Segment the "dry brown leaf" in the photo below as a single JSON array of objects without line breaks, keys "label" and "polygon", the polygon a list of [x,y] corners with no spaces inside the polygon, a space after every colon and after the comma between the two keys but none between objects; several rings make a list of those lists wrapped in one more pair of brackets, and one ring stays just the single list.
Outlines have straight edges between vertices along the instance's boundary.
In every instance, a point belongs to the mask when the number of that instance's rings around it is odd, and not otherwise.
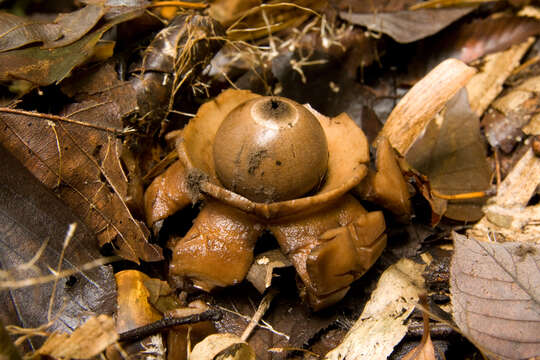
[{"label": "dry brown leaf", "polygon": [[114,343],[118,340],[118,334],[115,329],[114,321],[111,317],[104,315],[100,315],[97,317],[93,317],[78,328],[70,335],[63,333],[55,333],[50,336],[40,349],[37,350],[37,354],[50,356],[54,358],[73,359],[71,358],[82,359],[90,358],[98,355],[110,345]]},{"label": "dry brown leaf", "polygon": [[144,283],[151,280],[148,276],[136,270],[125,270],[115,274],[117,286],[117,320],[116,329],[120,332],[125,332],[148,324],[160,320],[163,316],[149,303],[150,291],[145,287]]},{"label": "dry brown leaf", "polygon": [[468,81],[475,73],[474,69],[455,59],[448,59],[441,63],[431,71],[421,80],[401,99],[388,118],[379,135],[387,137],[393,147],[403,156],[418,137],[420,137],[428,123],[444,106]]},{"label": "dry brown leaf", "polygon": [[393,349],[405,335],[407,331],[406,320],[416,306],[420,295],[424,290],[424,280],[422,276],[425,266],[406,259],[401,259],[398,263],[394,264],[382,274],[377,286],[365,308],[361,316],[349,331],[340,345],[326,355],[325,360],[352,359],[359,360],[364,359],[368,360],[386,359],[391,354]]},{"label": "dry brown leaf", "polygon": [[469,97],[471,109],[480,117],[488,107],[501,92],[505,81],[516,67],[519,66],[521,59],[525,54],[534,41],[534,38],[529,38],[526,42],[512,46],[509,50],[492,54],[485,57],[481,71],[470,80],[466,86]]},{"label": "dry brown leaf", "polygon": [[402,360],[436,360],[435,351],[433,343],[429,334],[428,333],[426,343],[421,343],[418,347],[414,349],[403,357]]},{"label": "dry brown leaf", "polygon": [[5,12],[0,12],[0,35],[0,51],[6,51],[18,48],[36,42],[49,42],[57,40],[61,37],[61,28],[56,24],[49,24],[40,22],[36,22]]},{"label": "dry brown leaf", "polygon": [[[111,133],[72,123],[53,122],[40,118],[27,115],[7,114],[0,117],[0,121],[5,130],[0,135],[0,143],[4,144],[37,178],[50,188],[57,188],[57,193],[95,232],[101,245],[112,242],[118,249],[119,255],[129,260],[137,262],[141,259],[147,261],[162,260],[161,248],[148,243],[149,232],[144,223],[134,217],[126,203],[129,191],[128,184],[128,175],[124,170],[121,159],[124,151],[121,140]],[[72,104],[65,109],[66,117],[86,123],[90,126],[99,124],[114,129],[121,129],[121,119],[135,104],[128,105],[97,97],[103,103],[92,99],[79,104]],[[116,97],[121,98],[130,95],[118,87]]]},{"label": "dry brown leaf", "polygon": [[251,282],[260,293],[264,293],[271,285],[274,274],[274,269],[292,266],[292,265],[288,258],[279,250],[271,250],[258,255],[254,260],[253,263],[248,272],[246,279]]},{"label": "dry brown leaf", "polygon": [[[523,16],[494,16],[486,19],[478,19],[462,23],[456,26],[450,26],[439,34],[418,44],[415,57],[409,69],[409,73],[423,73],[444,59],[455,58],[469,64],[489,54],[506,50],[511,46],[525,41],[529,36],[533,36],[540,31],[540,21]],[[426,4],[421,2],[417,4]]]},{"label": "dry brown leaf", "polygon": [[[409,352],[402,357],[402,360],[436,360],[434,346],[430,334],[430,329],[429,316],[426,311],[422,311],[423,323],[423,332],[421,340],[418,346],[414,348]],[[421,305],[425,308],[429,306],[426,295],[421,295],[420,300]]]},{"label": "dry brown leaf", "polygon": [[105,12],[105,7],[103,3],[98,3],[94,4],[90,4],[76,11],[69,13],[61,14],[55,19],[53,23],[47,23],[33,20],[17,16],[7,13],[0,12],[0,52],[16,49],[34,43],[42,43],[43,48],[53,48],[68,45],[78,40],[92,29]]},{"label": "dry brown leaf", "polygon": [[[514,147],[517,142],[521,141],[522,135],[522,127],[537,113],[540,106],[539,95],[540,97],[540,76],[534,76],[527,79],[520,84],[512,87],[504,96],[500,97],[493,102],[483,118],[482,123],[486,137],[491,146],[501,148],[504,152],[509,153]],[[528,132],[533,128],[529,127]]]},{"label": "dry brown leaf", "polygon": [[[101,258],[94,235],[73,212],[31,174],[10,154],[0,145],[0,157],[2,161],[0,167],[0,317],[6,325],[15,325],[27,328],[35,328],[50,323],[46,330],[53,331],[70,332],[93,314],[99,313],[113,314],[115,305],[115,290],[111,266],[96,266]],[[42,342],[42,338],[34,337],[24,343],[35,350]],[[83,269],[93,264],[93,268]],[[58,272],[58,277],[53,276]]]},{"label": "dry brown leaf", "polygon": [[[428,177],[432,189],[446,195],[486,191],[490,186],[491,172],[488,165],[482,138],[480,133],[479,120],[471,110],[468,103],[466,90],[462,89],[453,99],[449,101],[439,128],[432,126],[425,133],[421,142],[415,143],[406,154],[407,161],[415,168]],[[462,221],[474,221],[480,219],[483,214],[481,210],[484,199],[469,199],[467,200],[449,200],[444,215],[449,218]]]},{"label": "dry brown leaf", "polygon": [[189,356],[189,359],[194,360],[255,360],[255,353],[251,347],[239,337],[232,334],[224,333],[222,334],[218,334],[210,335],[196,345],[195,346]]},{"label": "dry brown leaf", "polygon": [[222,0],[213,2],[209,11],[212,17],[213,17],[225,26],[228,26],[227,34],[231,39],[238,40],[255,39],[267,36],[269,31],[274,32],[285,29],[297,27],[317,11],[323,9],[326,4],[325,0],[300,0],[293,2],[283,2],[279,0],[274,0],[268,1],[263,4],[259,1],[241,1]]},{"label": "dry brown leaf", "polygon": [[540,181],[540,158],[535,155],[531,148],[521,158],[499,186],[497,195],[491,199],[485,209],[486,214],[473,228],[468,231],[468,235],[478,240],[491,241],[501,241],[540,242],[540,205],[526,206],[535,193]]},{"label": "dry brown leaf", "polygon": [[504,359],[522,359],[540,356],[540,245],[517,243],[487,243],[455,233],[453,235],[455,250],[451,267],[451,288],[454,319],[463,333],[489,355],[495,355]]},{"label": "dry brown leaf", "polygon": [[458,19],[475,9],[471,7],[467,8],[429,9],[414,11],[403,11],[384,13],[379,12],[362,14],[358,13],[352,13],[343,11],[338,14],[341,18],[357,25],[365,26],[370,30],[376,32],[381,32],[388,35],[400,43],[409,43],[426,37],[436,33]]},{"label": "dry brown leaf", "polygon": [[123,14],[113,19],[108,23],[93,31],[85,34],[77,40],[66,45],[57,48],[47,49],[35,46],[0,52],[0,81],[26,80],[34,86],[40,86],[49,85],[60,81],[68,76],[74,68],[80,65],[85,61],[92,57],[94,48],[105,32],[117,24],[135,18],[141,14],[142,9],[137,8],[127,11],[125,9]]}]

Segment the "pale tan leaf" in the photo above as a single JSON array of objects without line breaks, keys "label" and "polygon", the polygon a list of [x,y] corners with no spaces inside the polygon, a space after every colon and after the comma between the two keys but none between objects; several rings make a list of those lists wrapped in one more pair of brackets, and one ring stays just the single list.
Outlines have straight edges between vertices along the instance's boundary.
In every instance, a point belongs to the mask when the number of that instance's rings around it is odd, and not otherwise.
[{"label": "pale tan leaf", "polygon": [[214,334],[207,337],[196,345],[195,346],[190,354],[189,359],[194,360],[255,360],[255,352],[248,344],[239,337],[235,335],[227,333],[220,334]]},{"label": "pale tan leaf", "polygon": [[340,345],[326,355],[325,360],[352,359],[359,360],[364,359],[368,360],[385,359],[392,353],[393,349],[405,335],[407,331],[406,320],[414,309],[419,299],[419,294],[423,292],[424,280],[422,276],[425,266],[403,258],[397,263],[388,268],[382,275],[375,290],[360,317],[349,331]]},{"label": "pale tan leaf", "polygon": [[464,334],[487,353],[505,359],[518,359],[529,358],[540,355],[540,246],[520,243],[495,243],[483,242],[454,233],[453,235],[455,250],[451,267],[451,288],[453,309],[455,321]]},{"label": "pale tan leaf", "polygon": [[527,41],[513,46],[509,49],[505,51],[492,54],[486,56],[481,71],[472,78],[466,86],[472,110],[480,117],[491,103],[501,92],[505,81],[519,64],[521,59],[535,40],[531,37]]},{"label": "pale tan leaf", "polygon": [[478,240],[517,241],[540,243],[540,223],[540,205],[526,206],[540,184],[540,160],[530,148],[518,162],[500,185],[496,196],[490,199],[490,203],[484,208],[486,215],[468,231],[468,235]]},{"label": "pale tan leaf", "polygon": [[71,358],[83,359],[90,358],[97,355],[106,349],[106,347],[116,342],[118,338],[118,334],[115,329],[114,325],[114,321],[111,317],[104,315],[100,315],[97,317],[91,317],[88,321],[78,328],[70,335],[63,333],[55,333],[49,337],[42,347],[36,352],[41,355],[47,355],[54,358],[73,359]]}]

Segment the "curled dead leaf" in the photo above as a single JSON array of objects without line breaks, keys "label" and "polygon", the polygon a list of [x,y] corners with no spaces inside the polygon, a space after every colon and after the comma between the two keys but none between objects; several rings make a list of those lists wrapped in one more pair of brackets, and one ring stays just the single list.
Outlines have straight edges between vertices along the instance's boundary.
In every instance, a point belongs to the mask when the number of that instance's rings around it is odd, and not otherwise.
[{"label": "curled dead leaf", "polygon": [[54,358],[71,359],[87,359],[98,355],[110,345],[116,342],[118,338],[118,334],[115,329],[114,321],[111,317],[104,315],[100,315],[97,317],[92,317],[85,323],[78,328],[70,335],[63,333],[55,333],[50,336],[40,349],[37,350],[37,354],[43,355],[47,355]]},{"label": "curled dead leaf", "polygon": [[125,270],[115,274],[117,285],[117,292],[118,296],[117,301],[118,306],[117,315],[117,322],[116,327],[119,332],[125,332],[161,319],[162,315],[150,304],[149,299],[151,292],[146,288],[145,284],[151,280],[148,276],[136,270]]},{"label": "curled dead leaf", "polygon": [[34,46],[7,51],[0,53],[0,81],[25,80],[36,86],[43,86],[52,84],[60,81],[68,76],[74,68],[80,65],[92,56],[94,48],[105,32],[118,23],[132,19],[141,14],[139,8],[120,16],[102,26],[96,30],[87,33],[76,41],[54,49],[44,49],[39,46]]},{"label": "curled dead leaf", "polygon": [[194,347],[189,357],[192,360],[255,360],[255,353],[250,345],[249,345],[239,337],[235,335],[226,333],[209,335]]},{"label": "curled dead leaf", "polygon": [[274,269],[277,269],[292,266],[292,264],[288,258],[279,250],[271,250],[256,256],[246,276],[246,279],[251,282],[260,293],[264,293],[271,285],[274,274]]}]

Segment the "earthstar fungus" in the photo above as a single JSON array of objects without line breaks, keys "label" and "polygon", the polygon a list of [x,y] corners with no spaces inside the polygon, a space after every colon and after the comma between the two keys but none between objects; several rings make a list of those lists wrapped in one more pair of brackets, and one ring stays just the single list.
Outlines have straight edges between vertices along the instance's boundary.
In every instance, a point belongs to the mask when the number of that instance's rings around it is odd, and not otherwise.
[{"label": "earthstar fungus", "polygon": [[[368,172],[369,150],[365,135],[345,113],[331,119],[323,116],[307,105],[303,106],[285,98],[260,96],[244,90],[227,90],[212,101],[202,105],[197,114],[183,130],[168,134],[168,140],[174,140],[180,159],[160,176],[156,177],[145,193],[145,206],[148,224],[152,225],[192,203],[202,200],[202,209],[187,234],[175,242],[170,267],[170,277],[181,285],[185,280],[204,290],[236,284],[243,280],[253,261],[253,252],[257,239],[266,229],[274,235],[282,251],[292,262],[300,279],[300,293],[316,311],[339,301],[347,292],[351,283],[365,273],[381,254],[386,244],[384,216],[381,211],[368,212],[349,192],[359,185]],[[402,176],[397,181],[404,185]]]}]

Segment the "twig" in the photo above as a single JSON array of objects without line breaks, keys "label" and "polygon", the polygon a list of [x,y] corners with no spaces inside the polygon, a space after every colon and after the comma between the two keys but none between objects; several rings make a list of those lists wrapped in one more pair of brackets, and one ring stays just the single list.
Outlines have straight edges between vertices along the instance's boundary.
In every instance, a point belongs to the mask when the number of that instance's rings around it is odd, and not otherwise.
[{"label": "twig", "polygon": [[146,6],[148,8],[160,7],[171,6],[196,9],[204,9],[208,7],[208,4],[183,1],[158,1],[153,3]]},{"label": "twig", "polygon": [[85,264],[78,268],[68,269],[70,270],[64,270],[58,274],[54,274],[18,280],[12,280],[0,281],[0,290],[5,289],[17,289],[44,283],[50,282],[62,277],[67,277],[71,275],[98,267],[102,265],[108,264],[122,259],[118,256],[112,256],[97,259],[91,262]]},{"label": "twig", "polygon": [[[65,255],[65,251],[72,239],[75,233],[77,227],[77,223],[71,223],[68,228],[58,262],[57,270],[52,273],[56,274],[60,274],[62,269],[62,263],[64,259]],[[55,295],[59,278],[57,278],[54,280],[52,292],[50,298],[47,316],[47,321],[51,321],[52,312],[54,303]]]},{"label": "twig", "polygon": [[[256,325],[261,328],[269,331],[273,333],[286,339],[287,341],[290,340],[290,336],[275,329],[268,322],[262,319],[260,324]],[[218,306],[219,309],[226,312],[233,314],[239,317],[240,317],[248,322],[252,319],[251,318],[238,312],[238,310],[233,310],[220,306]]]},{"label": "twig", "polygon": [[490,190],[465,193],[453,194],[444,194],[434,189],[431,189],[431,193],[436,197],[447,200],[461,200],[481,198],[489,196],[494,195],[494,192]]},{"label": "twig", "polygon": [[176,317],[166,318],[119,334],[119,342],[133,342],[139,340],[156,333],[175,326],[196,323],[209,320],[214,321],[219,320],[221,316],[220,312],[214,309],[210,309],[201,313],[182,317]]},{"label": "twig", "polygon": [[117,135],[122,135],[132,131],[131,130],[127,131],[123,129],[119,130],[114,128],[91,124],[61,116],[49,114],[45,114],[41,113],[16,109],[5,107],[0,107],[0,113],[8,113],[27,116],[49,120],[54,121],[65,122],[79,125],[91,128],[98,130],[105,131],[113,133]]},{"label": "twig", "polygon": [[498,190],[501,183],[501,170],[500,166],[499,149],[498,147],[495,147],[494,150],[495,169],[496,179],[496,184],[497,190]]},{"label": "twig", "polygon": [[268,309],[272,300],[277,294],[277,290],[271,289],[265,296],[261,301],[257,310],[251,319],[249,323],[243,333],[241,337],[242,340],[245,341],[249,338],[253,330],[257,325]]}]

